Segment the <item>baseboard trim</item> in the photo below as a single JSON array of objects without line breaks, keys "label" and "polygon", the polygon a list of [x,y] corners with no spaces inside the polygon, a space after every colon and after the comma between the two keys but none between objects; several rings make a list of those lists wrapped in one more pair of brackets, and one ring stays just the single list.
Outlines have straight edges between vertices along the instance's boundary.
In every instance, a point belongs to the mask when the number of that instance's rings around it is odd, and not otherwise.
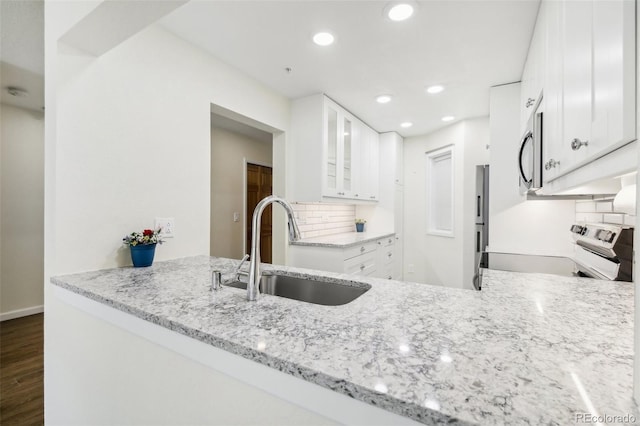
[{"label": "baseboard trim", "polygon": [[0,322],[13,319],[27,316],[42,313],[44,312],[44,305],[38,305],[40,306],[35,306],[27,308],[0,313]]}]

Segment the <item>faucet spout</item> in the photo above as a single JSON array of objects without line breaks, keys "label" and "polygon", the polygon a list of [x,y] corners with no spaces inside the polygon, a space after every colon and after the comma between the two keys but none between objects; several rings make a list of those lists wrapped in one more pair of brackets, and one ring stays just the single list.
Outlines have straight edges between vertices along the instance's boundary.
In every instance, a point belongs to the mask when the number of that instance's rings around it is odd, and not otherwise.
[{"label": "faucet spout", "polygon": [[274,203],[279,204],[285,209],[288,219],[288,233],[290,242],[300,239],[300,232],[294,216],[293,207],[284,199],[273,195],[265,198],[258,203],[254,211],[252,219],[252,232],[251,249],[249,273],[249,278],[247,286],[247,300],[252,301],[257,301],[259,294],[259,285],[261,278],[261,272],[260,265],[261,261],[260,250],[261,221],[262,215],[267,206]]}]

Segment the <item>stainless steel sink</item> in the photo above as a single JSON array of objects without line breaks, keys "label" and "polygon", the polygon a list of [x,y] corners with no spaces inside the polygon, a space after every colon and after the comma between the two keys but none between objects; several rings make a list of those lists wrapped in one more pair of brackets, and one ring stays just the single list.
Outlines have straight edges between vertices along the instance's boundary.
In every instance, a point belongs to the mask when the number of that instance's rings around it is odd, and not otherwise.
[{"label": "stainless steel sink", "polygon": [[[260,284],[260,293],[273,295],[321,305],[334,306],[347,304],[366,292],[372,287],[370,285],[362,283],[351,283],[355,285],[342,284],[333,282],[325,281],[320,277],[312,278],[305,278],[288,275],[274,274],[263,274]],[[228,286],[242,289],[246,289],[247,285],[246,282],[237,281],[226,284]]]}]

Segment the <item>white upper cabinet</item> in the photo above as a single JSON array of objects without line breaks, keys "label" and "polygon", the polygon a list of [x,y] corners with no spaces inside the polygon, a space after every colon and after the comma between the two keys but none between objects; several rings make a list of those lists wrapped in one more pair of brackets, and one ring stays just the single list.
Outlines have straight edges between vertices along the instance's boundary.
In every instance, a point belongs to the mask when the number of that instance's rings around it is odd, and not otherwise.
[{"label": "white upper cabinet", "polygon": [[593,85],[592,129],[588,150],[590,156],[602,154],[636,139],[636,42],[635,13],[636,2],[631,0],[619,1],[594,1],[593,6],[593,69],[592,73]]},{"label": "white upper cabinet", "polygon": [[[545,68],[546,60],[545,55],[546,31],[535,30],[533,34],[521,80],[521,124],[520,129],[524,133],[527,122],[531,116],[538,102],[543,90],[545,74]],[[536,29],[542,28],[546,25],[544,13],[539,13],[536,22]]]},{"label": "white upper cabinet", "polygon": [[545,43],[544,55],[546,59],[543,88],[544,116],[544,154],[543,163],[553,165],[544,169],[544,182],[548,183],[598,159],[636,139],[635,128],[635,0],[587,1],[543,1],[540,12],[544,17],[544,25],[536,26],[536,33],[544,33]]},{"label": "white upper cabinet", "polygon": [[328,201],[339,199],[378,201],[378,157],[379,153],[378,134],[364,123],[324,95],[320,94],[295,100],[292,106],[292,121],[291,136],[294,147],[294,155],[291,159],[294,176],[291,178],[293,190],[291,198],[295,201]]},{"label": "white upper cabinet", "polygon": [[358,152],[358,156],[360,173],[360,181],[358,198],[367,201],[377,201],[379,197],[379,134],[374,130],[363,124],[363,130],[362,137],[360,141],[360,148]]}]

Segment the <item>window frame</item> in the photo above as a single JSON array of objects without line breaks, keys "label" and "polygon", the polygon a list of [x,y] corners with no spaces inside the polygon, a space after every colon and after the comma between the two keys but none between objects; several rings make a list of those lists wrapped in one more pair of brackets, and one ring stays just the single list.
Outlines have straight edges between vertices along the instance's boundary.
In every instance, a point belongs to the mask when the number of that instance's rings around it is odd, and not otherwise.
[{"label": "window frame", "polygon": [[[455,153],[454,151],[455,145],[451,144],[431,151],[426,151],[426,174],[425,178],[426,188],[426,230],[427,235],[455,238],[455,183]],[[435,213],[433,200],[435,195],[432,187],[434,168],[435,162],[449,159],[451,164],[449,177],[451,186],[450,211],[450,229],[438,229],[434,223]]]}]

